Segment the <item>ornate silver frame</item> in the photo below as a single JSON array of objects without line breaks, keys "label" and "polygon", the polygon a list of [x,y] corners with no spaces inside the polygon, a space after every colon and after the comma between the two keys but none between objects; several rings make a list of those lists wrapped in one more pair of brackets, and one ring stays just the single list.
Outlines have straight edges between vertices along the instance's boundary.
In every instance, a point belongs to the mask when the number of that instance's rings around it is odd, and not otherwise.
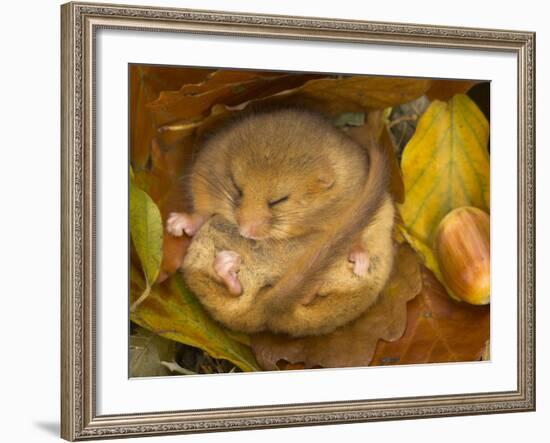
[{"label": "ornate silver frame", "polygon": [[[62,213],[62,285],[61,436],[70,441],[100,438],[327,424],[524,411],[535,410],[535,33],[527,32],[310,18],[81,3],[70,3],[62,6]],[[269,406],[98,416],[95,411],[94,324],[95,264],[94,73],[94,35],[98,28],[103,28],[298,39],[419,46],[438,48],[464,48],[513,52],[518,58],[518,326],[518,382],[516,391],[457,395]]]}]

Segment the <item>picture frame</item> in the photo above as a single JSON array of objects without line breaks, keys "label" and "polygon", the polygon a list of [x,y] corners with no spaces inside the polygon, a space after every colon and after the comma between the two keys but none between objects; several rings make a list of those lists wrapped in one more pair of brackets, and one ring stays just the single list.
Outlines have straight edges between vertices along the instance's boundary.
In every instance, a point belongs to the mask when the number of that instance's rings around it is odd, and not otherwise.
[{"label": "picture frame", "polygon": [[[121,437],[345,423],[527,411],[535,411],[535,34],[530,32],[447,27],[439,26],[264,15],[73,2],[62,6],[62,116],[61,236],[62,240],[61,357],[61,436],[69,441],[114,437]],[[171,408],[149,412],[124,411],[119,413],[98,414],[97,352],[100,345],[96,332],[98,328],[97,272],[97,251],[105,247],[97,233],[96,217],[99,205],[95,190],[103,176],[98,170],[96,117],[97,67],[97,32],[103,29],[130,32],[217,36],[221,38],[239,37],[339,44],[374,45],[441,50],[460,49],[512,54],[517,60],[517,228],[517,378],[516,389],[436,395],[420,395],[389,398],[346,399],[316,402],[291,402],[272,405],[259,404],[235,407],[202,407],[178,411]],[[126,364],[124,355],[119,364]]]}]

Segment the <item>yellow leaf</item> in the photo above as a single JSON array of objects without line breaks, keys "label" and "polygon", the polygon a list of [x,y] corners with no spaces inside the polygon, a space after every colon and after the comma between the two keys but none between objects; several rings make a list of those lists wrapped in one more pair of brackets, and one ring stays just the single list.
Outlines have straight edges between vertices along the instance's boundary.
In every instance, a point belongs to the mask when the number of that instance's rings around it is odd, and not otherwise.
[{"label": "yellow leaf", "polygon": [[472,100],[465,95],[455,95],[449,102],[434,101],[420,119],[415,133],[404,150],[401,163],[405,188],[405,201],[400,210],[408,240],[417,251],[424,256],[425,262],[441,281],[440,272],[432,252],[433,236],[442,218],[453,209],[464,206],[474,206],[489,212],[489,154],[487,148],[489,132],[489,125],[483,114]]},{"label": "yellow leaf", "polygon": [[400,210],[405,225],[411,233],[425,243],[431,246],[434,232],[442,218],[453,209],[464,206],[474,206],[489,211],[489,155],[487,149],[489,125],[483,114],[471,99],[464,95],[457,95],[447,103],[438,101],[433,102],[419,121],[416,131],[403,152],[402,165],[406,199]]}]

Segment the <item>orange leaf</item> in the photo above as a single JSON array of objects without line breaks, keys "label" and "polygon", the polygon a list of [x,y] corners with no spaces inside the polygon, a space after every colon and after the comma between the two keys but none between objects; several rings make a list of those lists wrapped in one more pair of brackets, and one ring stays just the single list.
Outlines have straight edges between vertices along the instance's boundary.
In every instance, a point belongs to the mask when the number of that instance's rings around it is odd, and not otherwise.
[{"label": "orange leaf", "polygon": [[164,232],[162,249],[163,253],[159,275],[157,282],[162,282],[172,274],[178,271],[183,263],[183,260],[188,247],[190,243],[190,238],[185,235],[181,237],[175,237]]},{"label": "orange leaf", "polygon": [[481,359],[490,333],[490,311],[489,306],[476,306],[455,301],[448,296],[445,290],[429,270],[423,268],[423,288],[420,294],[408,305],[407,328],[404,334],[398,341],[380,341],[377,348],[371,365],[385,365],[477,361]]},{"label": "orange leaf", "polygon": [[431,80],[411,78],[364,76],[351,76],[343,79],[328,78],[309,81],[297,93],[318,100],[324,104],[323,108],[326,113],[335,114],[345,112],[360,112],[365,110],[382,109],[409,102],[423,95],[430,88]]},{"label": "orange leaf", "polygon": [[457,80],[443,79],[437,80],[431,80],[431,85],[429,89],[426,93],[426,95],[430,101],[437,100],[446,101],[451,99],[455,94],[464,94],[469,91],[472,87],[481,82],[472,80]]},{"label": "orange leaf", "polygon": [[149,153],[151,142],[156,132],[156,128],[152,120],[152,116],[146,105],[156,100],[161,91],[179,89],[184,83],[194,83],[205,78],[212,70],[193,68],[176,68],[163,66],[141,65],[130,65],[130,120],[132,129],[130,139],[130,146],[132,163],[135,171],[141,170],[146,164],[149,159]]},{"label": "orange leaf", "polygon": [[[230,71],[219,71],[199,86],[192,88],[192,85],[186,85],[178,91],[171,91],[163,92],[157,100],[149,105],[155,123],[162,131],[171,130],[186,129],[193,126],[197,122],[204,118],[213,106],[219,104],[230,106],[239,105],[250,100],[269,96],[290,89],[296,88],[312,78],[320,77],[314,74],[280,74],[276,76],[268,76],[255,72],[246,72],[239,75]],[[225,83],[222,77],[226,77],[232,83]],[[241,77],[240,81],[235,81],[237,77]]]}]

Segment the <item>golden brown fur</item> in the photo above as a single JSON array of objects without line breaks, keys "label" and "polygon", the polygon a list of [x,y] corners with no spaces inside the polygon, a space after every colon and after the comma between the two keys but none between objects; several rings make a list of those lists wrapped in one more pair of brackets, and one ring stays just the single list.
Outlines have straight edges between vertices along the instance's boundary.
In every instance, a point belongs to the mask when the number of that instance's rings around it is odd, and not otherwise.
[{"label": "golden brown fur", "polygon": [[[393,224],[393,204],[386,192],[387,170],[382,154],[374,144],[368,152],[318,115],[304,110],[289,109],[250,114],[220,130],[204,145],[193,166],[190,179],[194,213],[183,221],[192,225],[192,233],[207,221],[194,240],[184,264],[184,272],[189,283],[216,318],[234,328],[251,332],[263,328],[287,332],[294,335],[324,331],[363,311],[357,309],[372,302],[389,274],[392,262],[391,231]],[[232,300],[232,308],[220,298],[217,306],[213,296],[204,292],[210,285],[198,276],[195,260],[207,265],[196,257],[205,255],[199,248],[236,251],[242,257],[242,264],[239,275],[243,288],[240,301]],[[372,259],[367,277],[351,274],[351,278],[359,281],[359,287],[344,290],[350,296],[316,297],[331,293],[342,294],[341,288],[330,286],[331,274],[342,276],[342,266],[349,272],[348,253],[354,244],[361,244]],[[218,222],[234,228],[224,238],[214,234],[208,221],[216,213]],[[338,311],[349,312],[333,320],[329,319],[335,304],[343,304]],[[228,243],[227,247],[209,243],[203,232],[209,232],[222,243]],[[356,298],[362,298],[362,303],[352,303],[348,299],[357,288]],[[301,326],[297,329],[289,326],[299,319]],[[247,284],[261,291],[254,296]],[[248,281],[246,276],[249,271],[257,278]],[[311,313],[312,306],[317,306],[317,316]],[[254,298],[253,306],[243,308]],[[370,285],[369,296],[363,290]]]},{"label": "golden brown fur", "polygon": [[[364,150],[339,130],[333,127],[319,115],[307,111],[292,109],[250,114],[224,128],[209,139],[200,152],[192,169],[191,182],[194,212],[206,218],[218,213],[234,224],[245,224],[252,219],[262,222],[260,233],[264,239],[287,239],[318,230],[326,230],[326,223],[334,223],[334,215],[346,208],[356,199],[366,177],[367,165]],[[267,204],[289,195],[290,200],[270,208]]]},{"label": "golden brown fur", "polygon": [[[324,278],[317,291],[317,296],[308,304],[297,304],[286,312],[271,312],[265,307],[262,296],[270,286],[280,279],[288,270],[289,263],[301,256],[309,245],[301,239],[268,244],[243,239],[235,227],[217,215],[205,224],[194,239],[188,251],[182,268],[186,283],[213,317],[231,329],[251,333],[267,330],[296,336],[315,335],[327,333],[359,316],[374,303],[389,277],[393,264],[394,255],[391,232],[393,227],[394,205],[387,195],[375,219],[361,235],[363,242],[369,247],[370,265],[368,273],[362,277],[355,275],[345,253],[332,263],[324,272]],[[243,258],[239,278],[243,285],[243,293],[238,296],[230,295],[225,286],[215,272],[212,264],[217,253],[225,248],[237,251]]]}]

